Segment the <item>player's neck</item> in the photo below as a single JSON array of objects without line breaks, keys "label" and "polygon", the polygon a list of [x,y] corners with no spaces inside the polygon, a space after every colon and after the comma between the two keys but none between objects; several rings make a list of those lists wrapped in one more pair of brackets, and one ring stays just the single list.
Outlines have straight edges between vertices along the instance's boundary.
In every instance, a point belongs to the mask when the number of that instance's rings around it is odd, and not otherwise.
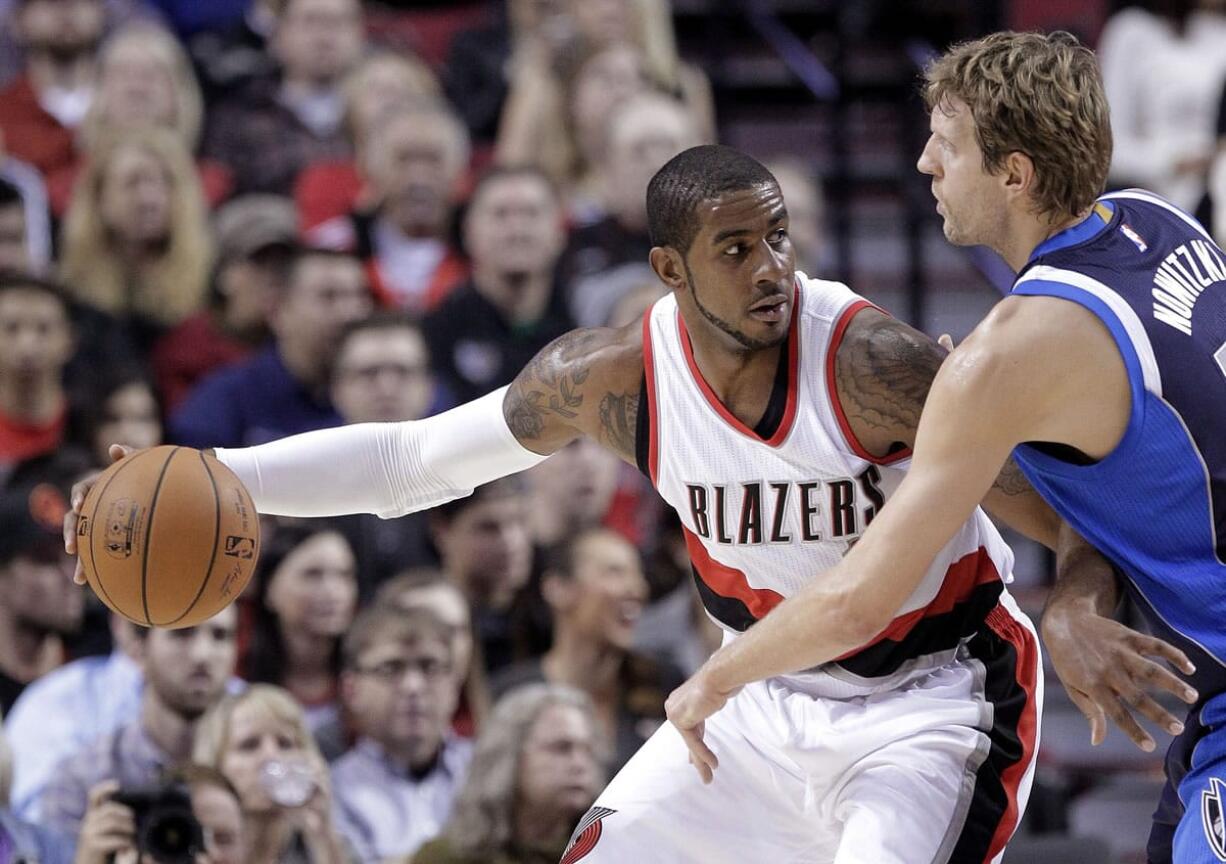
[{"label": "player's neck", "polygon": [[692,328],[690,332],[694,361],[703,378],[723,406],[750,429],[758,424],[767,409],[784,344],[756,350],[730,350],[726,344],[715,344],[716,338],[694,332],[700,328]]},{"label": "player's neck", "polygon": [[1044,217],[1037,217],[1028,213],[1015,220],[1004,232],[1003,238],[998,245],[992,246],[1014,272],[1019,272],[1024,268],[1036,249],[1047,239],[1074,226],[1090,216],[1091,210],[1088,209],[1072,216],[1050,220]]}]

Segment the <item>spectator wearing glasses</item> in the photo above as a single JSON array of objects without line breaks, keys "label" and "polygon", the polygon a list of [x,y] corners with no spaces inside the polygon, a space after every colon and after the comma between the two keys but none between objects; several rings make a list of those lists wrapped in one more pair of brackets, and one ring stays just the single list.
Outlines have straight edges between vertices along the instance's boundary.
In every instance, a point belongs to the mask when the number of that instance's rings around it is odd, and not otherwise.
[{"label": "spectator wearing glasses", "polygon": [[402,610],[376,606],[359,617],[345,641],[346,670],[341,681],[345,702],[361,737],[355,747],[333,764],[332,777],[340,830],[364,862],[380,862],[393,857],[412,854],[420,845],[436,836],[450,815],[453,799],[464,780],[471,755],[471,743],[452,734],[450,725],[459,697],[460,682],[453,672],[452,634],[448,624],[425,608]]}]

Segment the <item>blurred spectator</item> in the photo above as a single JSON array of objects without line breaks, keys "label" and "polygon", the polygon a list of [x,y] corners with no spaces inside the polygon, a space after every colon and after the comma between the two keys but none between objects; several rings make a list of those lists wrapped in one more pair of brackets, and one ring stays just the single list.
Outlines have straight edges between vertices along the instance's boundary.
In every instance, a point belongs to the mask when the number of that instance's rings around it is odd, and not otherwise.
[{"label": "blurred spectator", "polygon": [[0,861],[17,863],[28,862],[35,864],[68,864],[72,859],[71,838],[56,835],[18,817],[10,807],[10,791],[13,771],[12,752],[4,734],[0,731]]},{"label": "blurred spectator", "polygon": [[91,398],[74,405],[71,414],[71,438],[91,455],[93,464],[101,469],[112,464],[108,452],[110,445],[119,444],[137,449],[157,446],[163,442],[162,416],[152,382],[144,370],[134,366],[119,366],[105,371],[102,386],[92,394]]},{"label": "blurred spectator", "polygon": [[[331,398],[346,423],[408,421],[426,417],[436,397],[427,348],[419,324],[401,314],[382,312],[349,325],[339,339],[331,374]],[[378,584],[403,569],[435,563],[428,535],[428,518],[423,511],[392,519],[381,519],[371,514],[357,514],[342,521],[358,560],[359,594],[365,600],[371,598]]]},{"label": "blurred spectator", "polygon": [[683,103],[658,93],[644,93],[626,98],[606,122],[608,142],[603,161],[598,167],[607,215],[592,224],[579,226],[572,234],[560,265],[571,315],[580,326],[602,326],[622,295],[655,276],[646,260],[652,245],[647,230],[646,191],[651,177],[675,154],[700,142],[697,128]]},{"label": "blurred spectator", "polygon": [[215,369],[242,360],[269,339],[269,319],[277,298],[283,294],[297,235],[297,215],[290,200],[274,196],[250,195],[230,201],[215,214],[214,226],[217,254],[209,282],[206,307],[181,323],[154,344],[151,365],[168,415],[181,404],[193,387]]},{"label": "blurred spectator", "polygon": [[0,129],[6,150],[17,158],[34,166],[45,176],[74,160],[74,132],[84,119],[89,108],[96,82],[96,53],[106,20],[106,9],[103,0],[18,0],[12,18],[13,32],[26,54],[23,74],[0,92]]},{"label": "blurred spectator", "polygon": [[508,665],[526,654],[525,643],[532,635],[515,603],[529,579],[532,565],[532,548],[528,525],[527,502],[523,479],[513,475],[478,487],[471,496],[449,502],[429,511],[432,538],[439,553],[446,578],[461,590],[473,615],[479,648],[487,672]]},{"label": "blurred spectator", "polygon": [[1196,215],[1212,234],[1219,246],[1226,246],[1226,80],[1224,80],[1217,113],[1215,152],[1209,169],[1206,195]]},{"label": "blurred spectator", "polygon": [[146,129],[122,133],[96,146],[77,186],[63,228],[61,274],[81,301],[124,320],[141,350],[147,350],[161,333],[196,311],[203,303],[211,255],[211,243],[199,181],[181,140],[168,130]]},{"label": "blurred spectator", "polygon": [[[356,154],[365,154],[370,132],[376,121],[401,104],[441,100],[441,87],[428,66],[412,55],[379,50],[366,56],[348,75],[343,86],[345,105],[345,128]],[[300,212],[301,224],[306,231],[337,217],[342,217],[353,211],[369,214],[378,204],[378,194],[366,184],[354,159],[313,162],[300,172],[294,190],[294,198]]]},{"label": "blurred spectator", "polygon": [[[144,128],[166,128],[180,138],[189,154],[194,154],[199,146],[203,114],[200,90],[186,54],[173,35],[157,25],[139,21],[120,30],[105,43],[100,53],[96,93],[77,137],[79,148],[85,156],[100,142],[122,130],[138,130]],[[50,174],[47,184],[52,211],[58,218],[66,212],[82,164],[80,158]],[[232,185],[230,172],[219,163],[203,160],[196,165],[202,191],[209,206],[215,206],[227,196]]]},{"label": "blurred spectator", "polygon": [[557,69],[538,74],[524,73],[511,92],[498,132],[497,161],[507,165],[534,165],[542,169],[560,189],[563,201],[577,224],[587,224],[603,216],[603,202],[595,167],[603,161],[607,142],[605,135],[608,118],[618,105],[630,97],[658,85],[648,78],[644,58],[634,45],[624,42],[600,46],[584,42],[574,43],[557,59]]},{"label": "blurred spectator", "polygon": [[[194,860],[199,864],[244,864],[244,829],[240,804],[234,787],[218,771],[190,763],[158,779],[159,788],[172,788],[189,796],[192,812],[202,829],[203,846]],[[77,844],[76,864],[160,864],[151,854],[137,859],[137,827],[132,809],[117,799],[117,793],[134,791],[122,789],[116,780],[106,780],[92,787]]]},{"label": "blurred spectator", "polygon": [[531,494],[530,517],[534,543],[543,552],[565,545],[580,532],[600,526],[608,511],[618,484],[621,463],[615,455],[592,439],[584,437],[575,440],[526,473]]},{"label": "blurred spectator", "polygon": [[236,661],[237,611],[232,605],[199,626],[175,630],[136,628],[135,646],[144,681],[139,718],[96,740],[63,761],[54,772],[43,791],[40,816],[46,826],[75,836],[86,812],[91,790],[104,780],[117,780],[120,788],[149,787],[173,765],[190,757],[195,730],[202,715],[222,697]]},{"label": "blurred spectator", "polygon": [[7,718],[5,728],[17,754],[12,792],[14,810],[26,819],[38,821],[41,795],[55,768],[66,758],[139,717],[143,681],[138,660],[140,648],[134,625],[117,615],[111,615],[110,626],[115,649],[107,656],[88,657],[76,660],[40,677],[24,690]]},{"label": "blurred spectator", "polygon": [[368,315],[372,306],[369,286],[359,260],[346,254],[307,249],[297,253],[289,269],[285,288],[274,302],[269,322],[276,342],[243,361],[211,373],[194,388],[171,417],[168,437],[176,443],[199,447],[231,447],[257,444],[296,433],[340,425],[341,419],[328,400],[328,367],[340,332],[346,324]]},{"label": "blurred spectator", "polygon": [[[287,692],[272,685],[257,684],[238,695],[225,698],[202,719],[193,748],[193,760],[219,771],[236,787],[242,804],[247,839],[245,864],[344,864],[353,859],[334,827],[328,769],[307,727],[301,708]],[[307,778],[306,793],[277,780],[289,776]]]},{"label": "blurred spectator", "polygon": [[339,829],[365,864],[376,864],[397,856],[411,855],[425,842],[437,836],[450,813],[455,795],[463,781],[472,751],[471,742],[456,737],[449,727],[459,699],[459,681],[455,674],[451,630],[445,622],[424,608],[403,611],[386,606],[369,609],[356,620],[345,641],[344,701],[360,736],[355,746],[331,766]]},{"label": "blurred spectator", "polygon": [[63,552],[62,533],[55,543],[55,522],[61,522],[66,508],[65,495],[55,485],[43,482],[5,491],[0,496],[0,556],[0,712],[7,714],[25,686],[66,661],[64,639],[79,629],[84,609],[84,594],[71,584],[73,561]]},{"label": "blurred spectator", "polygon": [[[276,684],[288,690],[305,708],[308,726],[314,731],[339,717],[339,682],[342,664],[341,640],[353,621],[356,609],[357,587],[353,550],[336,525],[323,520],[279,522],[261,552],[251,602],[253,625],[241,666],[244,679],[253,682]],[[343,743],[334,740],[328,748],[334,754],[343,750]]]},{"label": "blurred spectator", "polygon": [[[281,0],[246,0],[244,15],[229,28],[202,31],[188,39],[188,49],[196,67],[207,104],[212,105],[256,80],[270,78],[276,75],[276,64],[269,50],[269,44],[276,22],[276,10]],[[202,4],[188,0],[195,8]]]},{"label": "blurred spectator", "polygon": [[413,864],[552,864],[560,859],[573,828],[592,803],[605,778],[598,754],[602,751],[590,701],[581,691],[554,685],[530,685],[501,700],[476,745],[466,784],[461,790],[441,838],[426,845],[412,859]]},{"label": "blurred spectator", "polygon": [[573,327],[557,282],[556,265],[565,240],[561,210],[552,184],[538,169],[492,168],[477,182],[464,221],[464,244],[472,262],[472,276],[424,321],[432,360],[456,399],[464,403],[510,382],[541,348]]},{"label": "blurred spectator", "polygon": [[12,273],[0,273],[0,483],[18,461],[53,451],[63,440],[67,418],[68,401],[63,381],[65,369],[73,351],[73,336],[67,297],[59,286],[35,277]]},{"label": "blurred spectator", "polygon": [[311,162],[345,157],[352,151],[343,131],[344,98],[341,85],[347,72],[359,58],[364,39],[360,0],[278,0],[274,5],[277,15],[269,46],[279,65],[279,75],[257,79],[217,105],[209,119],[204,154],[218,160],[234,171],[237,193],[262,192],[290,195],[298,173]]},{"label": "blurred spectator", "polygon": [[17,271],[41,274],[45,272],[50,258],[50,231],[45,188],[41,177],[35,169],[3,154],[3,140],[0,140],[0,271]]},{"label": "blurred spectator", "polygon": [[373,209],[353,212],[319,224],[307,233],[313,243],[331,248],[354,250],[368,265],[375,291],[388,303],[418,316],[436,307],[466,274],[464,263],[450,242],[458,186],[468,165],[469,151],[467,132],[448,106],[434,102],[412,102],[395,104],[371,123],[359,154],[360,169],[369,188]]},{"label": "blurred spectator", "polygon": [[175,770],[173,777],[186,786],[190,795],[193,812],[203,829],[208,864],[246,864],[246,834],[240,798],[232,783],[216,769],[192,763]]},{"label": "blurred spectator", "polygon": [[679,672],[633,652],[634,629],[649,594],[638,551],[621,536],[605,529],[590,529],[578,535],[554,557],[542,580],[542,591],[553,612],[554,646],[542,657],[506,669],[491,682],[496,698],[523,684],[543,681],[577,687],[593,698],[602,738],[612,753],[614,770],[624,764],[664,720],[664,700],[683,679]]},{"label": "blurred spectator", "polygon": [[788,236],[795,252],[797,268],[808,275],[820,278],[831,272],[832,264],[829,258],[825,219],[825,200],[818,178],[812,166],[798,158],[780,158],[771,161],[767,166],[777,180],[786,203],[788,218]]},{"label": "blurred spectator", "polygon": [[1212,153],[1215,113],[1226,68],[1226,18],[1219,0],[1153,0],[1119,11],[1106,22],[1099,42],[1098,53],[1111,114],[1114,149],[1109,181],[1114,186],[1144,186],[1187,210],[1194,209],[1204,193],[1207,170]]},{"label": "blurred spectator", "polygon": [[476,641],[471,611],[464,595],[456,585],[446,580],[440,572],[419,569],[396,577],[381,585],[373,604],[403,610],[425,609],[444,622],[450,631],[453,672],[461,685],[460,700],[452,725],[457,734],[471,738],[487,718],[491,706],[483,659],[479,655],[480,647]]}]

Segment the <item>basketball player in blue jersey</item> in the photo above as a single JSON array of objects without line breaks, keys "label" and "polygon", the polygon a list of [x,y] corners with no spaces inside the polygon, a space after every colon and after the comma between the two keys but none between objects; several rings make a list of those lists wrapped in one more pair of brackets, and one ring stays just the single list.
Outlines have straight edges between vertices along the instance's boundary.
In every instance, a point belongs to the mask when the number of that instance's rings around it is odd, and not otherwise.
[{"label": "basketball player in blue jersey", "polygon": [[[704,725],[726,697],[748,682],[830,661],[882,623],[921,576],[928,561],[974,508],[1011,454],[1033,485],[1074,529],[1107,556],[1154,631],[1183,651],[1164,655],[1189,677],[1187,683],[1136,652],[1142,637],[1109,620],[1119,595],[1111,567],[1088,566],[1060,576],[1042,623],[1056,670],[1100,741],[1109,715],[1147,750],[1155,746],[1129,712],[1137,709],[1178,735],[1167,753],[1168,784],[1155,817],[1148,853],[1151,864],[1226,861],[1226,395],[1226,256],[1194,219],[1152,193],[1136,189],[1100,196],[1112,153],[1108,111],[1094,55],[1071,36],[1003,33],[954,47],[925,73],[931,133],[917,167],[930,177],[947,239],[958,245],[983,244],[995,250],[1019,273],[1012,291],[947,359],[932,385],[918,430],[911,469],[896,494],[858,543],[834,569],[783,603],[742,638],[727,646],[669,699],[669,716],[684,733],[696,761],[709,772],[719,757],[703,743]],[[1145,691],[1156,684],[1194,705],[1183,724],[1167,714]]]}]

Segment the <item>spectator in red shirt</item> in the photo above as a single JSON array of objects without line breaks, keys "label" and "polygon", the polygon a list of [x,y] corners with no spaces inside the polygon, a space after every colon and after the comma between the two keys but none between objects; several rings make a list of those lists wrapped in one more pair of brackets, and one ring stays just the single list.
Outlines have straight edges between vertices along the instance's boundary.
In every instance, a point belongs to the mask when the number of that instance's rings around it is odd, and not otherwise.
[{"label": "spectator in red shirt", "polygon": [[180,405],[195,384],[217,368],[240,361],[266,342],[269,336],[268,320],[277,297],[284,291],[297,233],[297,216],[290,200],[270,195],[250,195],[233,200],[219,209],[214,221],[217,257],[209,287],[207,306],[170,331],[154,347],[151,364],[167,415]]},{"label": "spectator in red shirt", "polygon": [[38,168],[46,176],[74,159],[74,131],[82,122],[89,108],[95,85],[97,47],[103,32],[106,14],[102,0],[20,0],[14,22],[17,35],[27,54],[24,74],[0,92],[0,127],[6,148],[13,156]]},{"label": "spectator in red shirt", "polygon": [[56,450],[63,437],[68,403],[63,382],[63,372],[71,356],[73,339],[66,294],[55,284],[28,275],[8,274],[0,277],[0,480],[17,462]]},{"label": "spectator in red shirt", "polygon": [[[147,127],[167,128],[180,137],[189,153],[195,153],[200,141],[203,111],[200,89],[186,54],[173,35],[160,27],[146,22],[129,24],[107,40],[100,54],[96,92],[78,135],[78,144],[87,154],[96,143],[119,130]],[[230,172],[218,162],[198,160],[197,169],[205,197],[210,206],[215,206],[228,195],[234,181]],[[60,218],[67,209],[75,181],[81,170],[80,158],[49,175],[47,183],[51,209]]]},{"label": "spectator in red shirt", "polygon": [[367,262],[373,288],[385,303],[417,316],[434,309],[467,273],[463,260],[450,241],[458,191],[469,163],[469,141],[465,127],[450,107],[438,102],[403,102],[389,108],[373,122],[359,156],[359,167],[372,193],[373,209],[356,211],[321,224],[307,234],[314,245],[350,250]]}]

